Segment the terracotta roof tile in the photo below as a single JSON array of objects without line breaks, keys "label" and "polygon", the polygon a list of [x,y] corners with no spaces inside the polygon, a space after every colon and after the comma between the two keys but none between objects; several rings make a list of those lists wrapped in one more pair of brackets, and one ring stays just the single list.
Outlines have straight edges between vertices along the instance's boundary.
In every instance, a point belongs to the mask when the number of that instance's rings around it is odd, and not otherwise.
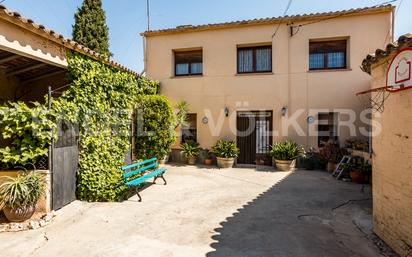
[{"label": "terracotta roof tile", "polygon": [[370,74],[371,72],[371,65],[377,62],[383,58],[390,55],[392,53],[398,51],[399,48],[405,47],[412,46],[412,33],[408,33],[399,37],[397,41],[393,43],[388,44],[384,50],[382,49],[377,49],[374,53],[368,54],[364,60],[363,61],[361,67],[363,71]]},{"label": "terracotta roof tile", "polygon": [[44,26],[36,23],[32,20],[27,18],[22,17],[18,12],[14,12],[7,9],[4,5],[0,5],[0,18],[5,17],[11,18],[13,23],[20,26],[28,29],[32,28],[36,33],[65,47],[86,55],[92,58],[103,62],[111,66],[132,74],[136,76],[140,75],[136,72],[127,68],[120,64],[111,60],[104,56],[68,38],[66,38],[62,35],[52,30],[48,29]]},{"label": "terracotta roof tile", "polygon": [[199,25],[194,26],[192,25],[188,25],[178,26],[174,28],[163,29],[157,30],[152,30],[141,33],[142,36],[153,36],[174,33],[181,33],[223,28],[239,26],[240,25],[255,25],[270,24],[282,22],[289,22],[293,21],[296,22],[302,20],[313,20],[337,16],[351,15],[365,13],[388,11],[392,11],[395,7],[390,4],[385,5],[381,5],[377,6],[352,9],[347,10],[326,12],[320,13],[321,12],[306,14],[290,15],[274,17],[255,19],[247,20],[243,20],[228,22]]}]

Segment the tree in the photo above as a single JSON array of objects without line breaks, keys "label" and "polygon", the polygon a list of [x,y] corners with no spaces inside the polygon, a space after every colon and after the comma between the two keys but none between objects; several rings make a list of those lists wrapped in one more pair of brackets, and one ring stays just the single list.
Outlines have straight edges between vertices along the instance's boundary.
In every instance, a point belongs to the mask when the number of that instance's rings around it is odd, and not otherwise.
[{"label": "tree", "polygon": [[109,30],[106,24],[106,18],[104,10],[102,8],[102,4],[101,0],[84,0],[82,5],[77,11],[75,15],[75,23],[73,26],[73,33],[72,31],[73,40],[99,53],[109,57],[113,55],[109,50]]}]

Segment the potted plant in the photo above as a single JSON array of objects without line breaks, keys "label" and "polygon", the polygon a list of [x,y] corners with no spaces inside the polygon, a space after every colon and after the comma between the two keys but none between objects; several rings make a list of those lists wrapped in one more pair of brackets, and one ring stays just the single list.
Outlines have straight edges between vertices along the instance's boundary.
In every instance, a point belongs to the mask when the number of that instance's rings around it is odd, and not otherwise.
[{"label": "potted plant", "polygon": [[239,150],[236,145],[235,141],[220,140],[212,147],[211,152],[216,156],[217,160],[217,163],[219,168],[228,168],[233,167],[235,159],[238,155],[239,154]]},{"label": "potted plant", "polygon": [[337,165],[345,154],[345,150],[340,148],[339,143],[335,141],[331,140],[326,143],[320,150],[320,157],[327,163],[326,170],[330,172],[332,172],[336,169]]},{"label": "potted plant", "polygon": [[273,144],[271,148],[270,154],[274,161],[277,169],[283,171],[287,171],[291,169],[293,163],[297,157],[304,153],[304,151],[303,147],[299,145],[295,142],[290,140],[286,140],[286,141]]},{"label": "potted plant", "polygon": [[199,151],[200,149],[197,143],[193,141],[189,141],[182,144],[181,145],[181,153],[186,157],[187,163],[187,164],[191,165],[195,165],[196,163],[197,156],[199,155]]},{"label": "potted plant", "polygon": [[212,154],[209,149],[204,149],[204,156],[205,156],[204,160],[204,164],[208,166],[212,165],[213,160],[212,159]]},{"label": "potted plant", "polygon": [[0,186],[0,206],[4,206],[3,211],[7,219],[12,222],[21,222],[31,218],[35,211],[37,203],[44,193],[45,187],[41,175],[35,171],[23,174],[16,177],[4,177],[5,181]]}]

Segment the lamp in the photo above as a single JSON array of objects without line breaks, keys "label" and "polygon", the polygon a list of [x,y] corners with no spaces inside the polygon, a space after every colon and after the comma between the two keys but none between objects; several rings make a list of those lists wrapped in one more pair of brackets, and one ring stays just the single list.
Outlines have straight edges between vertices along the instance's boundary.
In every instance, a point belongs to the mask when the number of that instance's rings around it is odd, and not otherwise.
[{"label": "lamp", "polygon": [[281,112],[282,116],[286,116],[286,115],[288,112],[288,107],[284,106],[283,108],[282,106]]},{"label": "lamp", "polygon": [[224,112],[225,116],[228,117],[229,115],[229,108],[227,107],[225,107]]}]

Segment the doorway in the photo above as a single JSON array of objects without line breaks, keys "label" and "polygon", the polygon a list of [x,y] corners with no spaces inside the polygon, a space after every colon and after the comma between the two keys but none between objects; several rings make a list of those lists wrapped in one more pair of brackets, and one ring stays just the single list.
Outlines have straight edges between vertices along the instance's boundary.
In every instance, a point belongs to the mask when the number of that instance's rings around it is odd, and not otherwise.
[{"label": "doorway", "polygon": [[269,156],[270,146],[272,143],[272,137],[271,133],[273,124],[272,121],[272,111],[239,111],[237,114],[237,144],[240,150],[240,152],[237,161],[238,164],[261,165],[271,165],[271,159]]}]

